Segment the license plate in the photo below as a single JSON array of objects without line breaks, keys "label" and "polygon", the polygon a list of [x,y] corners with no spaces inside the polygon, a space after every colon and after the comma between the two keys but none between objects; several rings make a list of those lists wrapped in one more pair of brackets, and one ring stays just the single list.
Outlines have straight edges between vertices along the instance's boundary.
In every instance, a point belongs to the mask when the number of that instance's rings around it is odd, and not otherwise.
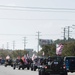
[{"label": "license plate", "polygon": [[54,62],[54,64],[58,64],[58,62]]}]

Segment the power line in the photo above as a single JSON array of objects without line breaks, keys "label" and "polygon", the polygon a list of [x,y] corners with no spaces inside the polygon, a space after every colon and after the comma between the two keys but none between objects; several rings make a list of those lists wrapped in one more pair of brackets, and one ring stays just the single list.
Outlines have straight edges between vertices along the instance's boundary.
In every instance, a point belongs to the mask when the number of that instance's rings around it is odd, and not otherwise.
[{"label": "power line", "polygon": [[50,10],[42,10],[38,9],[40,10],[35,9],[37,10],[27,9],[29,10],[23,9],[10,9],[4,8],[0,8],[0,10],[9,10],[22,11],[31,11],[35,12],[33,11],[38,12],[50,12],[48,13],[52,12],[56,13],[57,12],[63,13],[61,12],[70,13],[75,13],[75,11],[73,11],[67,10],[69,11],[65,10],[64,11],[62,10],[55,10],[57,11],[53,10],[54,11]]},{"label": "power line", "polygon": [[[36,35],[32,35],[24,34],[0,34],[0,36],[34,36]],[[61,35],[59,33],[55,34],[51,34],[53,33],[49,34],[44,34],[41,36],[50,36]]]},{"label": "power line", "polygon": [[26,19],[14,18],[0,18],[0,19],[5,20],[3,19],[8,20],[26,20],[30,21],[28,20],[32,21],[36,20],[37,21],[41,21],[39,20],[44,21],[42,20],[47,21],[51,20],[56,21],[60,21],[58,20],[63,21],[75,21],[75,20],[71,19]]},{"label": "power line", "polygon": [[[24,10],[24,11],[40,11],[43,10],[43,12],[75,12],[75,9],[74,8],[24,7],[24,6],[8,6],[8,5],[0,5],[0,7],[2,9],[4,8],[4,10],[11,10],[11,9],[5,9],[5,8],[13,8],[12,10],[20,10],[20,11],[23,11]],[[47,11],[47,10],[51,10],[51,11]],[[25,9],[28,9],[28,10],[25,10]],[[44,11],[45,9],[46,11]],[[14,9],[14,8],[16,8]],[[22,10],[22,9],[24,9]],[[53,10],[53,11],[52,11]],[[55,11],[54,11],[55,10]]]},{"label": "power line", "polygon": [[10,6],[4,5],[0,5],[0,7],[4,7],[17,8],[21,8],[34,9],[45,9],[49,10],[47,9],[51,10],[49,9],[54,10],[75,10],[75,9],[71,8],[54,8],[42,7],[30,7],[18,6]]},{"label": "power line", "polygon": [[32,34],[31,35],[27,34],[0,34],[0,35],[5,36],[26,36],[24,35],[29,36],[36,36]]}]

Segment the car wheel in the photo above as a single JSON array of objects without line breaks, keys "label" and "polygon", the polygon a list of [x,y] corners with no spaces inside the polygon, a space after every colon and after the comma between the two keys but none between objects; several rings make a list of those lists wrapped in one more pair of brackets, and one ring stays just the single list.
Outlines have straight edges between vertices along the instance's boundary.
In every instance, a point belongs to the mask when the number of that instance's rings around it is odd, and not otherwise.
[{"label": "car wheel", "polygon": [[31,71],[33,71],[33,68],[31,66]]},{"label": "car wheel", "polygon": [[60,74],[63,75],[68,75],[67,72],[62,73],[64,74]]},{"label": "car wheel", "polygon": [[15,69],[15,67],[12,68]]},{"label": "car wheel", "polygon": [[18,67],[18,70],[20,70],[20,67]]},{"label": "car wheel", "polygon": [[34,67],[34,71],[36,71],[36,67]]},{"label": "car wheel", "polygon": [[5,66],[6,67],[7,67],[6,63]]},{"label": "car wheel", "polygon": [[41,71],[39,69],[39,75],[41,75]]},{"label": "car wheel", "polygon": [[24,70],[24,68],[21,69]]},{"label": "car wheel", "polygon": [[27,70],[29,70],[29,67],[27,67]]}]

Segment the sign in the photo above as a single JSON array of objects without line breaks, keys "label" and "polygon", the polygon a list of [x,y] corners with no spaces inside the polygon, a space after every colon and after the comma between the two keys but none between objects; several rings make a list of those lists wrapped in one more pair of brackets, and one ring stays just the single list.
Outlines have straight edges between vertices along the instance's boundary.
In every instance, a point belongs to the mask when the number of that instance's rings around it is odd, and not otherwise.
[{"label": "sign", "polygon": [[39,39],[39,44],[40,46],[47,45],[51,44],[52,42],[52,40],[48,39]]}]

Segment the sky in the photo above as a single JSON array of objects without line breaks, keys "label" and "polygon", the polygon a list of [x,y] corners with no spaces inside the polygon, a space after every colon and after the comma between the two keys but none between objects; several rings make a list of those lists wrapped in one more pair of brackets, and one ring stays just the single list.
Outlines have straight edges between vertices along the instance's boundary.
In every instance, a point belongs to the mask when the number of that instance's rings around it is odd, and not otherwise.
[{"label": "sky", "polygon": [[[40,32],[39,35],[40,35],[39,38],[44,39],[50,39],[54,40],[59,39],[63,39],[63,28],[68,26],[72,27],[73,26],[71,25],[75,25],[75,0],[0,0],[0,48],[7,49],[7,48],[9,49],[13,49],[14,46],[14,49],[24,49],[24,36],[26,41],[26,45],[25,48],[29,49],[33,49],[37,51],[38,39],[38,35],[37,37],[38,33],[36,32]],[[70,33],[70,37],[74,38],[75,36],[75,29],[74,30],[75,27],[72,28],[71,29],[72,32]],[[59,8],[61,9],[58,9]]]}]

